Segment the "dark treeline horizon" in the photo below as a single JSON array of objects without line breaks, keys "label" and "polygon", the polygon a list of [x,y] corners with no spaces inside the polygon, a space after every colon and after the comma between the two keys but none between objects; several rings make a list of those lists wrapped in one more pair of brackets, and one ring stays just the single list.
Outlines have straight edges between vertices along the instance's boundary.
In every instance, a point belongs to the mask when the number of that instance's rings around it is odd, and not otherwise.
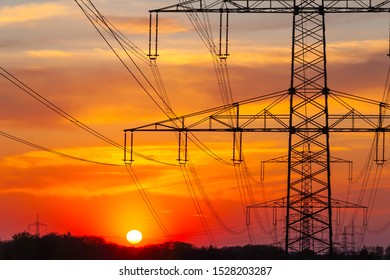
[{"label": "dark treeline horizon", "polygon": [[287,256],[282,248],[270,245],[248,245],[216,248],[211,246],[207,247],[196,247],[192,244],[181,242],[169,242],[158,244],[154,244],[137,247],[131,246],[125,246],[106,241],[104,238],[97,236],[75,236],[70,233],[64,234],[52,233],[39,237],[26,232],[22,232],[13,235],[12,240],[0,241],[0,259],[5,260],[197,260],[206,260],[210,259],[217,260],[274,260],[297,259],[344,259],[377,260],[390,259],[390,245],[385,248],[381,246],[364,247],[357,252],[342,252],[336,249],[332,256],[326,255],[315,255],[311,252],[307,252],[300,254],[291,254]]}]

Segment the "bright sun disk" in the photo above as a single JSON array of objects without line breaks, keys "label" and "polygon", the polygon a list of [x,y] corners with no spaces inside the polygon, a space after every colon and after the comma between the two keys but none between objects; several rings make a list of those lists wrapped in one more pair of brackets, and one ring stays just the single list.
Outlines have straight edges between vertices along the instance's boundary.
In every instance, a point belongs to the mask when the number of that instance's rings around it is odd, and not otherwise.
[{"label": "bright sun disk", "polygon": [[131,230],[127,233],[126,237],[129,243],[133,244],[137,244],[141,242],[142,240],[142,233],[140,231],[136,230]]}]

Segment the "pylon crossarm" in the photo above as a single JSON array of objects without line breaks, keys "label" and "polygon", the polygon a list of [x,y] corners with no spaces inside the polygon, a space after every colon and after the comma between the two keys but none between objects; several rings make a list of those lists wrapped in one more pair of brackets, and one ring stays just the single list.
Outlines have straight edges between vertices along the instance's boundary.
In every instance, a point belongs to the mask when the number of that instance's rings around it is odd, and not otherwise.
[{"label": "pylon crossarm", "polygon": [[388,7],[388,5],[390,1],[386,0],[385,1],[381,0],[362,0],[364,1],[356,0],[324,0],[325,7],[325,11],[328,12],[351,12],[356,11],[356,12],[367,9],[367,11],[372,12],[380,11],[384,8]]},{"label": "pylon crossarm", "polygon": [[[379,119],[380,119],[379,115],[361,115],[353,113],[354,114],[340,115],[329,115],[329,120],[336,120],[335,122],[330,124],[328,131],[331,132],[375,132],[380,131],[385,132],[389,132],[389,125],[382,126],[378,126]],[[390,121],[390,116],[382,116],[382,120]]]},{"label": "pylon crossarm", "polygon": [[[353,131],[356,129],[369,128],[376,129],[379,127],[384,127],[384,121],[389,121],[390,117],[383,113],[385,109],[390,109],[390,104],[385,103],[370,99],[339,92],[333,92],[328,96],[333,100],[348,110],[345,114],[329,114],[329,126],[330,130],[334,129],[340,131],[338,128],[341,128],[340,124],[344,125],[346,120],[350,120],[349,128]],[[355,109],[346,101],[343,99],[353,100],[362,103],[366,105],[372,105],[378,113],[374,114],[365,114],[361,113]]]},{"label": "pylon crossarm", "polygon": [[273,0],[265,1],[258,1],[252,0],[246,1],[238,0],[234,1],[228,0],[221,0],[213,1],[207,5],[203,0],[195,0],[193,1],[180,1],[179,3],[165,7],[157,9],[150,10],[149,12],[161,13],[166,12],[191,12],[202,13],[200,12],[219,13],[223,12],[236,13],[250,12],[255,13],[264,12],[268,12],[276,11],[280,13],[290,13],[294,11],[294,0],[287,0],[277,1]]},{"label": "pylon crossarm", "polygon": [[320,9],[314,6],[294,7],[294,0],[270,0],[266,1],[248,0],[242,1],[244,0],[221,0],[213,1],[209,4],[205,4],[205,1],[199,0],[192,1],[181,1],[176,4],[157,9],[150,10],[149,12],[160,13],[184,12],[185,13],[191,12],[200,13],[206,12],[211,13],[280,13],[291,13],[295,12],[306,13],[312,13],[316,12],[321,13],[351,13],[374,12],[389,12],[389,1],[377,0],[324,0],[324,6]]},{"label": "pylon crossarm", "polygon": [[[275,208],[273,207],[282,208],[287,208],[287,197],[280,198],[261,203],[256,204],[247,206],[247,211],[252,208]],[[363,206],[358,204],[347,201],[343,201],[338,199],[331,198],[331,208],[335,208],[362,209],[367,210],[367,206]],[[317,195],[313,196],[314,200],[318,202],[312,205],[313,209],[316,209],[323,208],[325,204],[327,208],[328,206],[326,202],[327,200],[327,196]],[[292,205],[300,203],[302,199],[301,195],[296,194],[290,197],[290,204]]]},{"label": "pylon crossarm", "polygon": [[[237,131],[250,132],[267,132],[271,131],[278,132],[287,132],[289,127],[288,122],[289,114],[273,114],[265,110],[263,110],[256,114],[237,114],[236,107],[231,107],[230,109],[207,116],[201,116],[201,114],[193,114],[186,116],[179,117],[174,119],[169,119],[162,121],[124,130],[125,132],[134,131],[181,131],[204,132],[233,132]],[[242,125],[238,125],[240,121],[244,121]],[[182,126],[185,122],[186,126]]]},{"label": "pylon crossarm", "polygon": [[[208,128],[212,128],[211,122],[214,120],[218,120],[223,126],[232,128],[231,122],[228,121],[237,119],[238,108],[243,108],[242,106],[268,100],[274,100],[267,106],[257,114],[244,114],[240,113],[239,116],[241,120],[245,120],[244,126],[249,126],[254,121],[260,119],[273,119],[278,121],[281,126],[288,127],[286,123],[288,119],[288,114],[279,115],[277,116],[270,113],[268,108],[273,107],[285,99],[287,90],[283,90],[277,92],[261,95],[257,97],[244,100],[230,104],[211,108],[165,120],[128,129],[124,129],[125,132],[134,131],[172,131],[183,130],[183,122],[187,123],[184,129],[188,130],[199,127],[200,125],[209,123]],[[227,121],[225,124],[223,120]]]},{"label": "pylon crossarm", "polygon": [[[163,131],[167,132],[172,131],[210,132],[233,132],[237,131],[248,132],[288,132],[293,128],[295,134],[301,134],[302,137],[308,132],[321,134],[331,132],[390,132],[390,124],[385,124],[381,127],[378,126],[379,118],[382,121],[390,121],[390,115],[381,116],[372,114],[368,115],[359,114],[355,109],[343,115],[339,114],[329,114],[329,128],[324,127],[322,123],[316,120],[321,114],[314,115],[307,119],[307,122],[302,121],[292,128],[287,124],[289,117],[287,114],[273,114],[264,110],[259,113],[252,115],[247,114],[238,116],[240,121],[246,121],[241,125],[232,125],[232,121],[237,121],[237,116],[230,114],[217,114],[204,117],[200,120],[191,121],[191,117],[181,117],[162,121],[123,130],[126,132],[133,132],[137,131],[152,132]],[[302,141],[298,142],[296,146],[302,145],[302,142],[307,140],[309,136],[305,136]],[[306,123],[311,123],[312,127],[304,127]],[[184,126],[179,125],[184,121],[188,125]],[[312,138],[311,141],[316,141]]]}]

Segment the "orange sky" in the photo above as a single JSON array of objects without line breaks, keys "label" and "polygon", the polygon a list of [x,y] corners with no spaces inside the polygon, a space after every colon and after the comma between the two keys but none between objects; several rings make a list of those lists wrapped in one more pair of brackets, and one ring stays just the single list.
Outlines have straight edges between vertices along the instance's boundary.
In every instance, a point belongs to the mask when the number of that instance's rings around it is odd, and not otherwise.
[{"label": "orange sky", "polygon": [[[77,161],[34,149],[3,137],[0,138],[0,239],[10,239],[13,234],[26,230],[29,224],[34,222],[38,213],[50,232],[101,235],[111,241],[126,244],[125,235],[131,228],[139,229],[144,235],[143,244],[168,241],[162,231],[122,162],[123,152],[88,134],[28,96],[5,79],[0,77],[2,101],[0,105],[0,130],[18,137],[63,153],[95,161],[113,163],[121,166],[107,166]],[[130,76],[73,1],[6,1],[0,3],[0,66],[12,73],[40,94],[80,121],[119,143],[123,143],[123,129],[163,120],[167,117],[161,112]],[[290,77],[291,17],[284,15],[261,15],[246,17],[236,15],[231,22],[230,55],[228,63],[235,101],[289,88]],[[383,94],[387,71],[388,31],[388,18],[384,15],[330,15],[327,22],[329,86],[334,89],[380,100]],[[159,67],[173,107],[177,115],[186,114],[222,104],[211,57],[186,17],[172,14],[162,16],[161,27]],[[167,231],[176,240],[207,246],[211,243],[202,225],[179,166],[167,166],[137,158],[133,166],[142,187]],[[242,204],[251,204],[251,198],[238,186],[234,167],[221,164],[210,158],[193,145],[189,145],[190,157],[213,208],[225,225],[235,231],[241,231],[246,228]],[[259,180],[260,161],[287,154],[287,137],[279,135],[245,135],[244,150],[255,202],[285,196],[285,166],[268,168],[264,185]],[[93,2],[131,40],[146,52],[148,36],[148,10],[172,4],[170,0],[140,1],[101,1]],[[359,179],[359,173],[367,157],[373,136],[347,134],[331,136],[332,155],[354,161],[354,178]],[[175,135],[138,134],[136,138],[136,151],[159,160],[175,163],[177,148]],[[204,217],[218,246],[245,244],[250,242],[247,233],[235,234],[228,233],[217,219],[196,186],[194,186]],[[385,165],[372,212],[369,228],[375,230],[386,224],[390,213],[387,199],[390,195],[389,170]],[[198,136],[222,158],[229,161],[231,157],[231,136],[206,134]],[[333,192],[340,199],[345,199],[348,185],[346,166],[337,166],[332,174]],[[272,238],[260,229],[271,225],[270,217],[260,212],[261,224],[255,222],[252,229],[257,243],[272,243]],[[365,234],[365,244],[388,245],[388,230],[381,234]],[[358,181],[351,186],[351,200],[356,199],[361,189],[362,181]],[[153,76],[147,66],[141,63],[142,68],[151,80]],[[369,197],[373,183],[369,181],[364,200]],[[370,108],[358,107],[363,111]]]}]

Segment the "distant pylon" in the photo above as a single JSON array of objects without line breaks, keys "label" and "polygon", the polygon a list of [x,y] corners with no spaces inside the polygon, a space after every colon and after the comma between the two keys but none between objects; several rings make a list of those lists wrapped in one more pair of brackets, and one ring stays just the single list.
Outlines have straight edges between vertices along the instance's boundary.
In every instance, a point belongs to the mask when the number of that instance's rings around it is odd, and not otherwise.
[{"label": "distant pylon", "polygon": [[35,227],[35,235],[38,237],[40,237],[41,230],[40,232],[41,227],[44,227],[46,231],[47,229],[47,225],[43,223],[42,224],[39,220],[39,214],[37,214],[37,218],[35,222],[28,225],[28,231],[29,229],[29,232],[31,227]]},{"label": "distant pylon", "polygon": [[341,243],[338,243],[342,252],[347,255],[352,255],[356,254],[356,237],[355,224],[353,219],[350,226],[344,226],[343,231],[342,233],[338,234],[336,234],[342,236],[342,238]]}]

